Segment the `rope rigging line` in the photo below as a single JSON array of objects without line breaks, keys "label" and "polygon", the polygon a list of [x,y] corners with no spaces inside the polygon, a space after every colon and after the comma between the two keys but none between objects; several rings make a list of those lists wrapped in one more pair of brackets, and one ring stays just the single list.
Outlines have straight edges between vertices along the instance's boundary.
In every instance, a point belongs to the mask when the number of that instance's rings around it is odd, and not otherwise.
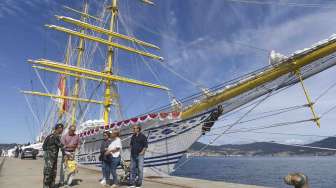
[{"label": "rope rigging line", "polygon": [[[143,56],[140,56],[140,57],[142,61],[147,67],[153,75],[156,80],[157,80],[160,85],[164,85],[161,83],[163,83],[156,72],[153,70],[149,63],[145,60]],[[120,21],[121,23],[124,27],[128,35],[133,36],[134,36],[134,33],[130,30],[128,29],[127,25],[124,20],[123,17],[120,16]],[[173,100],[174,96],[172,92],[170,91],[172,90],[168,90],[166,91],[168,96],[168,97],[170,101]],[[147,52],[146,48],[144,48],[144,47],[140,45],[140,47],[143,51]],[[134,41],[131,42],[134,48],[136,48],[136,45]]]},{"label": "rope rigging line", "polygon": [[201,90],[203,88],[207,88],[207,87],[197,81],[193,81],[190,79],[189,79],[176,71],[174,69],[171,65],[167,63],[159,62],[162,67],[163,67],[167,70],[168,70],[172,73],[174,74],[181,79],[188,83],[192,85],[196,88]]},{"label": "rope rigging line", "polygon": [[324,91],[315,99],[315,103],[321,99],[323,97],[329,92],[336,86],[336,82],[335,82]]},{"label": "rope rigging line", "polygon": [[[237,82],[248,77],[253,76],[260,72],[260,71],[264,71],[272,67],[273,66],[269,65],[264,67],[263,67],[254,71],[243,75],[217,85],[210,88],[209,87],[210,92],[214,92],[224,88],[229,85]],[[199,98],[200,97],[204,95],[202,92],[197,92],[199,93],[196,93],[187,97],[183,98],[179,100],[182,103],[186,103]],[[146,114],[159,111],[162,111],[170,107],[170,105],[166,105],[152,110],[145,113]],[[296,84],[290,82],[295,79],[293,77],[293,79],[286,81],[288,82],[282,83],[286,85],[285,87],[280,89],[279,92],[281,91],[286,89]],[[275,94],[278,93],[278,91],[275,91]]]},{"label": "rope rigging line", "polygon": [[[217,85],[210,88],[208,89],[212,92],[217,91],[224,88],[229,85],[237,82],[240,80],[242,80],[252,76],[254,76],[261,72],[268,70],[272,68],[272,65],[268,65],[266,66],[261,68],[254,71],[240,76],[228,81],[222,83]],[[181,103],[186,103],[198,98],[203,95],[201,92],[199,92],[184,98],[180,99]],[[287,89],[291,87],[297,83],[293,83],[296,79],[297,78],[293,76],[286,82],[282,84],[286,86],[282,88],[279,91]],[[165,106],[160,107],[149,111],[144,114],[146,114],[165,110],[170,107],[169,105],[165,105]],[[311,69],[307,69],[307,70],[311,70],[314,68],[309,68]],[[330,59],[323,61],[325,62],[329,60],[331,60]],[[335,58],[336,57],[332,57],[331,59]]]},{"label": "rope rigging line", "polygon": [[263,114],[273,113],[275,112],[294,109],[299,109],[305,107],[307,107],[307,104],[302,104],[304,105],[296,105],[289,107],[281,108],[267,111],[261,112],[259,112],[252,115]]},{"label": "rope rigging line", "polygon": [[35,73],[37,76],[40,82],[44,89],[45,89],[46,93],[50,94],[50,93],[44,82],[41,77],[38,70],[36,69],[38,68],[34,68]]},{"label": "rope rigging line", "polygon": [[[232,124],[227,127],[224,131],[213,139],[208,143],[206,144],[201,148],[200,148],[198,152],[200,152],[204,150],[219,139],[226,134],[237,124],[242,120],[250,113],[255,109],[263,102],[267,100],[271,95],[272,97],[272,93],[278,89],[283,83],[288,82],[287,78],[283,79],[281,84],[280,84],[276,87],[275,87],[263,98],[259,101],[253,106],[237,120]],[[179,167],[180,168],[186,164],[187,162],[191,160],[191,157],[183,162],[177,167],[175,169],[176,171]]]},{"label": "rope rigging line", "polygon": [[296,7],[311,8],[336,8],[336,5],[334,4],[329,4],[325,5],[318,3],[295,3],[280,1],[281,2],[269,1],[249,0],[226,0],[224,1],[239,3],[253,4],[266,5],[286,6]]},{"label": "rope rigging line", "polygon": [[[160,85],[164,85],[161,83],[163,83],[158,75],[153,69],[150,65],[144,58],[145,57],[140,56],[140,57],[142,61],[147,67],[152,74],[156,80]],[[125,19],[124,21],[123,16],[119,16],[120,22],[123,26],[126,32],[129,36],[134,36],[134,33],[129,28],[125,22]],[[170,90],[167,90],[167,94],[169,98],[170,100],[171,98],[172,94]],[[153,104],[149,107],[147,107],[147,109],[149,108],[150,109],[157,105],[158,103],[158,102],[154,104]],[[140,45],[141,50],[147,52],[146,48]],[[137,45],[136,45],[133,40],[131,43],[134,48],[136,48]],[[137,62],[136,60],[135,62]]]},{"label": "rope rigging line", "polygon": [[336,105],[333,106],[329,109],[321,114],[320,118],[321,118],[328,114],[336,109]]},{"label": "rope rigging line", "polygon": [[[292,111],[299,109],[302,109],[300,108],[295,108],[291,107],[291,109],[289,108],[285,108],[277,110],[280,111],[280,112],[274,114],[274,116],[280,114]],[[209,122],[219,122],[227,120],[228,119],[226,118],[230,116],[221,116],[217,121],[206,121]],[[223,127],[227,127],[233,124],[226,124],[228,125],[224,125],[217,127],[211,128],[211,130],[215,130],[225,128]],[[244,121],[243,121],[237,124],[242,124],[246,122],[254,121],[259,120],[259,118],[253,118],[255,119],[251,119]],[[239,112],[241,110],[245,109],[247,107],[240,109],[238,109],[240,110],[236,112]],[[288,109],[290,110],[282,111],[280,110],[284,110],[282,109]],[[272,111],[268,111],[271,112],[275,112],[276,110],[270,110]],[[260,117],[260,120],[261,119],[266,118],[264,117]],[[267,117],[268,117],[272,116],[270,115],[268,116]],[[262,113],[266,113],[268,112],[264,112]]]},{"label": "rope rigging line", "polygon": [[336,136],[334,135],[326,136],[328,135],[322,135],[306,134],[301,134],[287,133],[275,132],[271,132],[255,131],[249,131],[249,133],[265,134],[278,135],[294,136],[310,137],[315,137],[328,138],[332,137],[330,138],[336,138]]},{"label": "rope rigging line", "polygon": [[[197,82],[195,82],[190,79],[189,79],[175,71],[169,64],[158,61],[164,68],[168,70],[172,73],[179,77],[181,79],[190,84],[199,89],[203,87],[203,88],[207,88],[201,84]],[[125,20],[121,14],[120,17],[119,15],[120,21],[123,25],[124,26],[127,33],[130,34],[130,32],[127,27]],[[150,69],[152,68],[149,68],[150,70],[156,78],[159,82],[160,83],[161,83],[160,78],[159,80],[158,76],[155,76],[157,74]],[[142,58],[144,63],[148,66],[149,66],[147,62],[145,61],[143,57],[140,58]],[[147,52],[147,51],[142,45],[141,48]],[[133,46],[135,46],[134,42],[132,41]],[[158,35],[162,36],[159,34],[158,34]]]},{"label": "rope rigging line", "polygon": [[26,95],[24,95],[24,97],[29,109],[31,112],[33,116],[39,125],[41,126],[41,122],[37,115],[35,113]]},{"label": "rope rigging line", "polygon": [[[263,116],[261,116],[254,118],[243,121],[241,121],[238,123],[236,124],[243,124],[249,122],[255,121],[269,117],[275,116],[278,115],[289,112],[300,109],[304,107],[307,107],[307,105],[299,105],[301,106],[296,106],[289,108],[287,108],[279,109],[279,112],[278,112]],[[221,128],[227,127],[233,124],[227,124],[229,125],[224,125],[210,129],[212,130],[223,129]],[[207,121],[210,122],[218,122],[223,121],[223,117],[220,117],[222,118],[218,118],[220,119],[216,121]],[[287,110],[282,110],[285,109]],[[272,111],[274,111],[273,109]]]},{"label": "rope rigging line", "polygon": [[[89,102],[88,104],[86,104],[85,110],[84,112],[81,108],[79,114],[77,115],[82,117],[78,119],[84,120],[82,119],[84,119],[84,116],[87,112],[89,106]],[[91,94],[89,98],[90,101],[97,92],[99,88],[103,82],[103,81],[102,79],[96,87]]]},{"label": "rope rigging line", "polygon": [[294,121],[288,122],[284,122],[272,124],[268,126],[261,126],[249,128],[243,128],[235,130],[227,131],[226,134],[231,134],[247,132],[251,131],[260,130],[271,128],[284,126],[298,124],[309,122],[313,121],[313,119],[308,119],[304,120]]},{"label": "rope rigging line", "polygon": [[[224,118],[229,117],[243,110],[252,106],[262,100],[263,100],[261,97],[261,99],[257,99],[251,102],[249,103],[251,104],[244,105],[241,107],[239,107],[239,108],[227,113],[220,117]],[[278,90],[274,91],[270,93],[270,97],[280,93],[291,87],[295,85],[296,84],[290,84],[292,85],[287,85],[287,86]],[[297,105],[295,106],[274,110],[254,114],[254,115],[259,114],[261,114],[275,112],[282,110],[285,110],[289,108],[293,108],[301,106],[302,105]],[[291,81],[292,80],[288,80],[285,84]],[[281,83],[279,86],[280,87]]]},{"label": "rope rigging line", "polygon": [[[145,60],[143,56],[140,56],[141,59],[151,72],[160,85],[162,85],[162,83],[159,77],[153,70],[146,60]],[[124,27],[127,34],[127,35],[132,36],[134,36],[134,33],[130,30],[129,29],[122,16],[120,14],[119,19],[120,21],[123,26]],[[131,41],[132,46],[136,49],[136,45],[134,41]],[[141,48],[146,52],[147,52],[145,48],[144,47],[140,45]]]},{"label": "rope rigging line", "polygon": [[[102,53],[100,48],[97,42],[91,42],[85,41],[85,50],[83,54],[82,63],[82,67],[86,68],[93,64],[93,62],[95,55],[94,55],[98,49],[98,52]],[[79,93],[86,98],[86,88],[90,86],[89,85],[84,79],[80,79],[81,84],[80,91]],[[105,20],[106,21],[99,21],[99,22],[98,26],[103,27],[104,27],[107,22],[108,16],[104,16],[106,15],[106,11],[104,8],[100,16],[101,18],[106,17]],[[82,117],[83,120],[85,118],[83,117],[87,114],[89,105],[86,106],[84,112],[81,103],[78,103],[79,110],[79,114],[77,115],[83,114]],[[92,31],[92,35],[95,36],[100,37],[103,35],[99,33],[98,34]],[[89,20],[88,19],[88,23],[90,23],[95,24]],[[107,1],[104,1],[104,5],[106,5]],[[94,89],[93,93],[97,92]],[[90,99],[91,99],[93,95],[91,95]],[[70,118],[67,120],[70,121]],[[72,107],[73,109],[73,105],[72,103]]]},{"label": "rope rigging line", "polygon": [[32,141],[34,140],[34,135],[32,129],[36,130],[35,129],[35,127],[30,123],[32,122],[28,121],[28,117],[26,115],[25,118],[25,122],[27,129],[28,127],[28,132]]},{"label": "rope rigging line", "polygon": [[[269,97],[271,93],[269,93],[269,94],[257,103],[250,109],[244,114],[236,121],[232,124],[225,130],[220,134],[213,139],[198,150],[198,152],[199,152],[203,151],[213,143],[219,139],[224,135],[232,128],[237,124],[251,112],[256,108],[264,101]],[[184,161],[178,166],[174,169],[176,170],[180,168],[186,164],[186,163],[190,161],[192,157],[190,158],[189,158]]]},{"label": "rope rigging line", "polygon": [[[31,101],[33,102],[29,103],[30,105],[29,109],[30,108],[32,110],[33,110],[33,106],[39,107],[41,106],[39,102],[40,102],[40,101],[33,97]],[[41,112],[41,108],[37,108],[34,113],[36,117],[40,117]],[[31,91],[35,91],[34,90],[33,80],[30,80],[31,87]],[[38,124],[39,128],[41,128],[42,124],[41,126],[41,121],[40,118]],[[25,98],[25,99],[29,101],[28,98]]]}]

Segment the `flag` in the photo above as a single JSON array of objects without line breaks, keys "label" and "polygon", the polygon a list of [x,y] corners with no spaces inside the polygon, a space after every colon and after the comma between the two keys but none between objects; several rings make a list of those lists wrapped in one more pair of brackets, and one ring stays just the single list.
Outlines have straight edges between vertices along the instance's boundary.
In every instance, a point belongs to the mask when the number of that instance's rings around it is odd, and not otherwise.
[{"label": "flag", "polygon": [[[63,75],[61,75],[59,81],[57,91],[57,95],[62,96],[66,96],[66,77]],[[68,107],[68,101],[65,99],[61,99],[60,97],[57,101],[59,104],[60,111],[63,112],[67,111]]]}]

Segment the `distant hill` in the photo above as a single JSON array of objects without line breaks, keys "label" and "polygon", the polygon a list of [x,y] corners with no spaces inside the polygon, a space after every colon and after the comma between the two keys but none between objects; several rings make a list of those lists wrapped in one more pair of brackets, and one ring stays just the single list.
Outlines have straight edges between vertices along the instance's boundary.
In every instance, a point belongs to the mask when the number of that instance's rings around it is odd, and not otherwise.
[{"label": "distant hill", "polygon": [[[336,155],[336,151],[323,150],[319,149],[306,148],[293,146],[284,145],[275,143],[265,142],[254,142],[256,143],[244,144],[232,144],[216,146],[209,146],[202,152],[196,155],[226,155],[231,156],[231,155],[254,156],[290,156],[299,155],[301,156],[310,155],[308,156],[315,155],[325,156],[330,155]],[[336,148],[336,138],[330,137],[325,139],[305,145],[308,146],[327,148]],[[197,141],[196,143],[191,146],[190,151],[193,152],[197,152],[206,145]]]},{"label": "distant hill", "polygon": [[310,144],[307,145],[309,146],[318,147],[331,148],[336,149],[336,138],[334,137],[330,137],[316,142],[314,142]]}]

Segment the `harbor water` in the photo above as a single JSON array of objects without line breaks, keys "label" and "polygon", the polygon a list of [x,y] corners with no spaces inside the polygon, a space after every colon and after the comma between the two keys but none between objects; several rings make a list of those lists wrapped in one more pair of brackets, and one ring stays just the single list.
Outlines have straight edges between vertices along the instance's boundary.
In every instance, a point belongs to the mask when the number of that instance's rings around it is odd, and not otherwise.
[{"label": "harbor water", "polygon": [[336,187],[336,156],[332,157],[195,157],[193,158],[174,173],[174,175],[194,178],[198,178],[210,180],[231,182],[236,183],[251,184],[263,186],[278,187],[291,187],[287,186],[283,183],[283,177],[287,175],[290,172],[302,172],[308,176],[310,184],[312,188],[332,188]]}]

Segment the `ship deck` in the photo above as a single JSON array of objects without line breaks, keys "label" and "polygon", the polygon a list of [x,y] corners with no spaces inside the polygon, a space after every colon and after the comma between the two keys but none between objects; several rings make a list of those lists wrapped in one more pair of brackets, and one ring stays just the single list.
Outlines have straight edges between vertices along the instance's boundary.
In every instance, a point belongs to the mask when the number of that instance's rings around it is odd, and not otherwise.
[{"label": "ship deck", "polygon": [[[23,160],[11,158],[0,158],[0,187],[13,188],[40,187],[42,187],[42,180],[43,160],[33,160],[27,159]],[[150,188],[158,188],[156,187],[165,188],[204,188],[208,187],[215,188],[262,188],[261,186],[247,185],[214,181],[203,180],[170,176],[171,177],[157,178],[145,178],[143,187]],[[75,178],[75,185],[70,187],[79,188],[84,188],[101,187],[98,181],[101,175],[100,172],[84,168],[80,168],[78,173]],[[119,186],[122,187],[128,187],[126,186]]]}]

